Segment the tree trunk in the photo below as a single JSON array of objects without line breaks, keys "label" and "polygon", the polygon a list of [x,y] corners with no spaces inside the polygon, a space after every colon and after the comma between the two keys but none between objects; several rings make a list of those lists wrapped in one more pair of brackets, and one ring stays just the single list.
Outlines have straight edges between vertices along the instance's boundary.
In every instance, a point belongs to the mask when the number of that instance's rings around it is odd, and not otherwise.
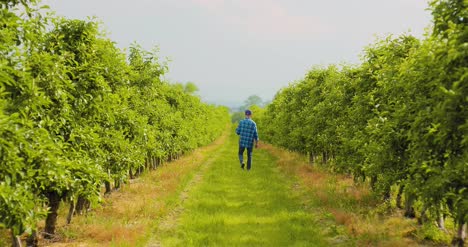
[{"label": "tree trunk", "polygon": [[70,224],[73,216],[75,212],[75,203],[72,199],[70,202],[70,206],[69,211],[67,217],[67,224]]},{"label": "tree trunk", "polygon": [[22,244],[19,236],[16,236],[13,232],[12,230],[11,234],[12,242],[12,247],[22,247]]},{"label": "tree trunk", "polygon": [[86,200],[86,208],[87,212],[90,211],[91,207],[91,201],[90,200]]},{"label": "tree trunk", "polygon": [[404,216],[408,218],[415,218],[415,211],[413,206],[415,199],[414,195],[410,194],[411,193],[406,193],[405,200],[405,211]]},{"label": "tree trunk", "polygon": [[37,234],[36,230],[33,230],[31,234],[32,235],[29,235],[26,241],[26,246],[29,247],[37,247],[38,245],[38,241]]},{"label": "tree trunk", "polygon": [[45,229],[44,238],[49,239],[50,239],[54,236],[57,220],[58,213],[56,212],[58,211],[61,199],[59,194],[58,193],[54,191],[55,192],[50,192],[47,194],[48,202],[49,202],[48,207],[50,208],[48,213],[47,215]]},{"label": "tree trunk", "polygon": [[129,175],[130,179],[134,179],[135,178],[131,167],[129,169]]},{"label": "tree trunk", "polygon": [[458,223],[457,236],[453,238],[452,243],[452,247],[463,247],[466,237],[466,223],[460,223],[459,225]]},{"label": "tree trunk", "polygon": [[315,160],[314,154],[315,153],[311,152],[309,154],[309,164],[313,165]]},{"label": "tree trunk", "polygon": [[119,190],[121,185],[121,183],[120,179],[115,179],[114,181],[115,187],[114,185],[115,190]]},{"label": "tree trunk", "polygon": [[327,158],[328,160],[326,151],[324,152],[322,152],[322,162],[323,164],[327,164]]},{"label": "tree trunk", "polygon": [[447,231],[445,227],[445,218],[443,214],[439,210],[437,213],[437,225],[439,229],[445,231],[445,232]]},{"label": "tree trunk", "polygon": [[150,159],[151,159],[149,156],[145,158],[145,166],[146,170],[150,170]]},{"label": "tree trunk", "polygon": [[400,185],[396,199],[396,206],[401,209],[403,208],[402,203],[402,196],[404,189],[405,186],[404,185]]},{"label": "tree trunk", "polygon": [[108,181],[103,182],[105,183],[105,195],[110,194],[112,190],[111,189],[111,183]]},{"label": "tree trunk", "polygon": [[139,166],[137,170],[137,176],[140,176],[142,172],[142,166]]},{"label": "tree trunk", "polygon": [[418,224],[422,225],[424,223],[428,221],[427,214],[426,214],[428,207],[427,203],[426,205],[425,203],[422,209],[420,218],[418,218]]},{"label": "tree trunk", "polygon": [[82,215],[84,209],[85,199],[84,200],[83,196],[79,196],[77,200],[75,208],[75,212],[73,213],[80,215]]},{"label": "tree trunk", "polygon": [[375,176],[371,176],[370,185],[371,189],[374,191],[376,190],[377,176],[373,175]]},{"label": "tree trunk", "polygon": [[391,188],[389,187],[385,189],[383,196],[383,198],[385,201],[389,201],[391,197]]}]

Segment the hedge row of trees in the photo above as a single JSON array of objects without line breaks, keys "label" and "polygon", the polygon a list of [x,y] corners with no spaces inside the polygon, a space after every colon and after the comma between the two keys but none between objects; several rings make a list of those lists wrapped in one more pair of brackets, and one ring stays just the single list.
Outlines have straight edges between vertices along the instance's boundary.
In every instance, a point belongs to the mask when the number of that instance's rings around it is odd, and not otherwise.
[{"label": "hedge row of trees", "polygon": [[356,180],[368,180],[374,190],[387,200],[392,194],[392,188],[398,188],[397,204],[402,207],[402,195],[405,199],[406,216],[415,217],[414,204],[416,199],[423,204],[421,214],[423,219],[438,219],[439,228],[444,228],[443,218],[450,214],[458,228],[458,236],[455,242],[462,246],[463,236],[468,218],[468,29],[468,13],[467,2],[462,0],[437,0],[430,3],[434,18],[432,31],[423,41],[409,35],[385,38],[366,48],[360,66],[331,66],[324,68],[313,68],[304,79],[279,91],[261,119],[266,125],[260,126],[263,138],[274,144],[310,155],[311,161],[319,160],[336,170],[353,174]]},{"label": "hedge row of trees", "polygon": [[192,94],[185,92],[183,87],[165,82],[160,78],[168,68],[158,60],[157,51],[146,51],[137,45],[130,47],[127,55],[100,31],[97,22],[57,18],[43,12],[35,1],[6,0],[0,2],[0,160],[0,227],[11,229],[14,243],[19,245],[18,234],[30,233],[29,245],[35,245],[37,224],[39,220],[46,218],[45,237],[50,239],[54,235],[58,208],[61,202],[68,202],[70,206],[69,223],[73,214],[81,212],[90,204],[98,202],[101,198],[101,189],[104,184],[107,193],[144,170],[153,168],[162,162],[173,159],[218,137],[229,122],[228,108],[208,105]]}]

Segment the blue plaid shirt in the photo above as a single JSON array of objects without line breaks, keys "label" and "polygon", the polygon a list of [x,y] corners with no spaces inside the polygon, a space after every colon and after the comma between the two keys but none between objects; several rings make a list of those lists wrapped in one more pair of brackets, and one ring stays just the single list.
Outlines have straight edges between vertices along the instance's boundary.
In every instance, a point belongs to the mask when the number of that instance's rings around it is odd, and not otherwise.
[{"label": "blue plaid shirt", "polygon": [[258,141],[258,134],[256,124],[253,120],[247,118],[245,119],[240,121],[238,126],[236,129],[236,134],[240,136],[239,144],[241,147],[252,148],[254,140]]}]

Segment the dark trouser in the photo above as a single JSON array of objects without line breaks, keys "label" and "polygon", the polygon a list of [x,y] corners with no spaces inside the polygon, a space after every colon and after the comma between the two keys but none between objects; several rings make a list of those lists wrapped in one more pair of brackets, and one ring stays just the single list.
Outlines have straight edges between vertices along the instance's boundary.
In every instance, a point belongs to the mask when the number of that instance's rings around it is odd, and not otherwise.
[{"label": "dark trouser", "polygon": [[241,147],[240,145],[239,149],[239,153],[238,151],[239,159],[242,166],[243,162],[243,154],[245,149],[247,149],[247,168],[249,171],[251,167],[252,157],[252,153],[253,147]]}]

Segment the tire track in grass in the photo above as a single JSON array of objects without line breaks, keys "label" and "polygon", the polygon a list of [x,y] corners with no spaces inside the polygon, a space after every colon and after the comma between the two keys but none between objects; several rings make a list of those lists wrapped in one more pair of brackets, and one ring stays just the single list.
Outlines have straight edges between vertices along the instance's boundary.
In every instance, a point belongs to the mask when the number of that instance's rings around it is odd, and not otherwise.
[{"label": "tire track in grass", "polygon": [[210,164],[200,171],[204,178],[193,188],[189,188],[184,202],[180,204],[181,209],[177,214],[177,224],[173,224],[168,228],[160,227],[156,233],[158,239],[157,243],[148,246],[331,246],[326,232],[321,224],[321,219],[304,204],[300,198],[301,192],[294,190],[295,180],[281,173],[274,158],[264,150],[258,149],[254,150],[252,170],[248,171],[240,169],[237,159],[237,137],[233,133],[216,156],[212,157]]},{"label": "tire track in grass", "polygon": [[[213,156],[207,160],[205,162],[201,167],[194,175],[192,179],[188,182],[186,186],[181,193],[179,197],[179,202],[175,208],[169,213],[164,218],[159,224],[156,230],[156,237],[150,240],[148,247],[157,247],[162,246],[160,241],[157,238],[159,232],[167,232],[172,230],[176,228],[179,222],[180,215],[184,212],[183,204],[189,196],[190,192],[202,181],[204,174],[209,167],[213,164],[216,159],[218,159],[221,152],[225,147],[225,143],[221,149],[216,149]],[[225,138],[226,134],[225,133],[221,140],[225,140],[228,138]]]}]

